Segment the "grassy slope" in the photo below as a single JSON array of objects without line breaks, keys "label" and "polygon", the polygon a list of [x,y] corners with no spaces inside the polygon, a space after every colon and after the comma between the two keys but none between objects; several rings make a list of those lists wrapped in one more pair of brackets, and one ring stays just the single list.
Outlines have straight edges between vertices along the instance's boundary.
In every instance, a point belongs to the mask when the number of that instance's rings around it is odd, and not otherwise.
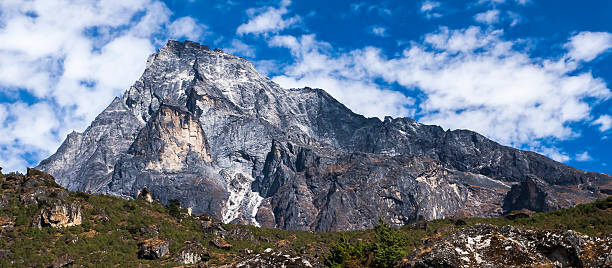
[{"label": "grassy slope", "polygon": [[[503,218],[486,218],[447,219],[416,223],[396,230],[382,225],[375,229],[359,231],[322,233],[261,228],[251,226],[223,225],[228,234],[228,241],[234,246],[229,250],[221,250],[208,245],[214,234],[203,232],[198,218],[182,214],[170,213],[169,209],[156,202],[150,204],[141,200],[126,200],[109,196],[71,193],[69,198],[83,203],[83,225],[64,228],[44,228],[40,230],[29,227],[33,216],[44,204],[26,206],[19,202],[19,193],[6,192],[2,187],[2,194],[9,199],[9,205],[0,210],[0,216],[4,215],[13,220],[15,226],[13,230],[0,230],[0,249],[8,249],[13,252],[7,257],[0,259],[0,267],[13,266],[42,266],[53,262],[57,257],[67,254],[79,264],[91,267],[118,264],[123,267],[134,267],[141,263],[153,266],[175,266],[171,256],[183,246],[185,241],[195,240],[207,247],[210,255],[209,265],[232,263],[249,254],[243,252],[246,248],[259,252],[268,247],[296,255],[307,255],[333,266],[342,265],[346,266],[383,265],[391,263],[423,244],[426,240],[448,234],[460,228],[480,223],[523,226],[534,229],[570,229],[589,235],[609,235],[612,230],[612,197],[573,208],[538,214],[532,217],[510,220]],[[138,243],[149,237],[140,233],[139,228],[154,224],[161,226],[159,236],[170,240],[170,256],[162,260],[153,261],[137,259]],[[10,265],[10,261],[21,260],[21,264]],[[344,247],[358,247],[349,250]]]}]

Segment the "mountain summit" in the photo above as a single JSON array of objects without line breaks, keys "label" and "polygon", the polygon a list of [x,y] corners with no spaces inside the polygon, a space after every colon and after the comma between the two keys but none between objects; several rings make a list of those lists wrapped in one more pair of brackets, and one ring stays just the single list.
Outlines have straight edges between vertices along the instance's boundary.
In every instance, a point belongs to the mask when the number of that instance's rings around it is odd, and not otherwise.
[{"label": "mountain summit", "polygon": [[114,99],[83,133],[71,132],[55,154],[40,163],[37,168],[52,174],[60,184],[70,190],[110,194],[134,199],[144,187],[163,203],[176,199],[195,213],[206,213],[224,221],[282,228],[320,231],[361,229],[375,226],[379,216],[394,225],[403,225],[419,218],[432,219],[455,216],[496,216],[517,209],[544,211],[594,200],[612,193],[612,179],[609,175],[580,171],[537,154],[500,145],[474,132],[466,130],[445,131],[437,126],[425,125],[408,118],[367,118],[354,113],[320,88],[285,89],[259,73],[247,60],[192,42],[169,41],[167,45],[149,58],[143,76],[120,98]]}]

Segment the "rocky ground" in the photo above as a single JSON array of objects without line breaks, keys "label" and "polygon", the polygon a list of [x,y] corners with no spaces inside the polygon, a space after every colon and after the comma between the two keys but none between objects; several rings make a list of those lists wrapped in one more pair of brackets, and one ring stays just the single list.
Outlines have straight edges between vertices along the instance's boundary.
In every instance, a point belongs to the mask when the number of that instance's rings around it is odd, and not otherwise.
[{"label": "rocky ground", "polygon": [[190,215],[190,211],[173,200],[166,206],[153,199],[149,190],[142,190],[135,200],[125,200],[117,197],[70,192],[56,184],[51,175],[30,168],[27,174],[0,174],[0,267],[84,267],[117,265],[131,267],[316,267],[330,266],[359,267],[507,267],[511,266],[578,267],[609,267],[612,260],[612,198],[607,199],[569,209],[563,209],[547,213],[536,213],[527,210],[517,211],[501,218],[465,218],[428,221],[420,220],[398,229],[392,228],[382,220],[374,228],[360,231],[319,233],[307,231],[293,231],[223,223],[207,215]]},{"label": "rocky ground", "polygon": [[537,231],[519,228],[513,226],[475,225],[434,241],[423,247],[416,250],[402,261],[400,267],[612,267],[612,237],[608,235],[603,237],[592,237],[569,230],[565,231],[555,230]]}]

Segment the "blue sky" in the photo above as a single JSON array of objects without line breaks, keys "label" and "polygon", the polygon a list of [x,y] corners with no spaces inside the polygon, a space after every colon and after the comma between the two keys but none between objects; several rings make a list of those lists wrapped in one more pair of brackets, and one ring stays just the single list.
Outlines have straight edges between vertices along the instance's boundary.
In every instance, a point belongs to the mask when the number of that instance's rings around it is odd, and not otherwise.
[{"label": "blue sky", "polygon": [[122,94],[142,73],[148,56],[170,39],[191,40],[216,47],[251,60],[257,69],[285,87],[311,86],[325,89],[354,111],[369,116],[409,116],[425,123],[442,125],[445,129],[472,129],[506,145],[539,152],[577,168],[612,174],[612,104],[610,86],[612,79],[612,19],[612,2],[603,0],[587,1],[491,0],[457,1],[221,1],[185,0],[83,1],[79,3],[57,0],[9,1],[0,2],[0,147],[0,165],[7,170],[23,170],[25,166],[33,166],[54,152],[69,132],[84,130],[95,117],[114,97]]}]

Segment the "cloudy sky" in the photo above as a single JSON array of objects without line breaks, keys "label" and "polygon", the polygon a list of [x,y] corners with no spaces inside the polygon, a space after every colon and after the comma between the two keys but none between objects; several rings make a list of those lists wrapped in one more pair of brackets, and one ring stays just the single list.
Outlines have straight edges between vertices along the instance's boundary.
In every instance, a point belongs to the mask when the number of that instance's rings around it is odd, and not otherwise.
[{"label": "cloudy sky", "polygon": [[612,1],[535,0],[345,1],[129,0],[72,1],[66,0],[1,0],[0,5],[0,165],[6,170],[22,170],[51,155],[71,130],[83,131],[101,110],[116,96],[120,96],[143,72],[146,58],[171,39],[196,41],[250,59],[260,71],[285,87],[318,87],[326,90],[354,111],[369,116],[413,117],[424,123],[440,125],[446,129],[471,129],[505,145],[536,151],[577,168],[612,174],[612,57],[610,53],[612,46]]}]

